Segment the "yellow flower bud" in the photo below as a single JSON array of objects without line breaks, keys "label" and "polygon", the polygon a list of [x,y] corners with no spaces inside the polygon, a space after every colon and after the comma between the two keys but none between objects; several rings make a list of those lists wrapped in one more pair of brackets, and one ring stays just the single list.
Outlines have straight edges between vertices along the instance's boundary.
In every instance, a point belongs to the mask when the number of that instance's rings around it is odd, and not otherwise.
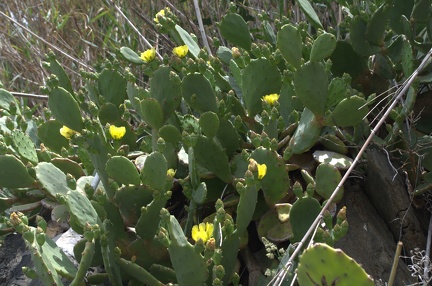
[{"label": "yellow flower bud", "polygon": [[270,95],[266,95],[261,99],[265,102],[271,106],[272,106],[277,102],[280,95],[278,94],[268,94]]},{"label": "yellow flower bud", "polygon": [[123,138],[126,132],[126,128],[124,126],[118,127],[114,125],[110,125],[109,130],[109,132],[111,136],[114,140],[119,140]]},{"label": "yellow flower bud", "polygon": [[155,48],[152,48],[147,50],[142,53],[141,52],[140,58],[147,63],[148,63],[154,60],[156,55],[156,51]]},{"label": "yellow flower bud", "polygon": [[67,139],[70,139],[73,135],[77,133],[77,132],[71,129],[66,126],[62,126],[64,127],[60,128],[60,134]]},{"label": "yellow flower bud", "polygon": [[188,51],[188,47],[185,45],[181,46],[179,46],[174,48],[173,51],[174,54],[180,58],[184,58],[187,55]]}]

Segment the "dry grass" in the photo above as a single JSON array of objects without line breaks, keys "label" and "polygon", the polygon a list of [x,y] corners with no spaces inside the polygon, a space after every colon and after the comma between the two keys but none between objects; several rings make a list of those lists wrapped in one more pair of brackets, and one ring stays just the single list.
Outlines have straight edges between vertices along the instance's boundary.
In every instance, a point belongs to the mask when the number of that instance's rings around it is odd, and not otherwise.
[{"label": "dry grass", "polygon": [[[12,91],[37,93],[40,86],[45,85],[45,80],[48,75],[41,64],[48,50],[55,50],[59,60],[76,84],[75,89],[80,85],[78,70],[84,67],[69,57],[76,58],[84,64],[91,67],[107,58],[111,59],[116,57],[117,50],[122,46],[127,46],[138,52],[147,48],[144,42],[121,15],[115,9],[114,2],[150,43],[155,46],[161,54],[171,51],[174,44],[166,35],[162,35],[157,32],[153,20],[154,15],[162,8],[169,7],[178,17],[182,26],[187,30],[200,36],[192,1],[169,0],[140,0],[136,1],[126,0],[97,0],[93,1],[79,0],[60,1],[56,0],[8,0],[0,4],[0,19],[0,80],[6,89]],[[298,13],[298,8],[292,5],[291,1],[272,0],[268,1],[258,0],[237,0],[239,13],[247,19],[256,20],[252,26],[258,23],[258,14],[265,10],[273,19],[283,15],[289,15],[294,22],[302,19],[296,17]],[[211,47],[213,37],[221,39],[216,23],[221,21],[222,17],[229,7],[229,0],[201,0],[200,5],[206,31]]]}]

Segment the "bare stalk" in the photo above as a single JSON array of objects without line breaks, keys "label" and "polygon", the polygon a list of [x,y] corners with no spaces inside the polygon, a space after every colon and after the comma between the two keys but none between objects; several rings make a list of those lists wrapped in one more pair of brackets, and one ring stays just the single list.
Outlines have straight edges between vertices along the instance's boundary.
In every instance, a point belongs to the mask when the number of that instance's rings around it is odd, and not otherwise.
[{"label": "bare stalk", "polygon": [[212,54],[207,38],[204,28],[201,14],[198,2],[198,0],[194,0],[193,2],[199,26],[199,28],[204,45],[207,49],[209,55],[211,56]]},{"label": "bare stalk", "polygon": [[392,286],[394,282],[396,274],[398,264],[402,248],[403,244],[400,240],[397,244],[397,246],[393,262],[391,271],[388,282],[387,286]]}]

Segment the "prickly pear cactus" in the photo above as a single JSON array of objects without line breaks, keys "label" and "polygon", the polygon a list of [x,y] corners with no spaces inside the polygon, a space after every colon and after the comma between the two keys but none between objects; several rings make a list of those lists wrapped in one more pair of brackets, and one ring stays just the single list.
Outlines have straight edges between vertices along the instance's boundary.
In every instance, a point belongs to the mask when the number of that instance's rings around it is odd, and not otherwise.
[{"label": "prickly pear cactus", "polygon": [[298,279],[299,284],[303,286],[314,285],[352,285],[353,283],[356,285],[374,285],[373,281],[367,273],[353,259],[349,257],[341,250],[332,248],[326,244],[316,243],[304,251],[299,260],[299,265],[297,269]]}]

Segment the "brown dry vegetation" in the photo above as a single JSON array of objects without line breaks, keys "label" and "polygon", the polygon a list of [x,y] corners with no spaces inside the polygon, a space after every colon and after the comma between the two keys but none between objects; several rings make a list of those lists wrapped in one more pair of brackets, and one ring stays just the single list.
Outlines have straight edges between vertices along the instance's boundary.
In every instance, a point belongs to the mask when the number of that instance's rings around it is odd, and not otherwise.
[{"label": "brown dry vegetation", "polygon": [[[42,64],[47,51],[53,50],[74,82],[79,85],[79,69],[83,68],[88,70],[105,59],[115,59],[117,50],[122,46],[127,46],[138,52],[148,48],[143,40],[127,21],[133,23],[142,35],[162,54],[170,51],[175,44],[165,35],[158,33],[153,20],[154,15],[164,7],[169,7],[177,16],[182,27],[189,31],[199,35],[195,12],[192,1],[145,0],[133,1],[127,0],[119,1],[103,0],[88,1],[82,0],[69,0],[65,1],[53,0],[6,0],[0,7],[0,81],[8,91],[38,93],[39,87],[45,85],[45,80],[48,75]],[[290,1],[238,0],[236,4],[240,7],[241,13],[250,20],[258,20],[257,14],[264,10],[276,18],[282,15],[299,15],[298,8],[292,5]],[[201,0],[200,7],[210,45],[214,37],[221,39],[216,24],[228,9],[229,0]],[[325,11],[320,15],[328,23],[330,18]],[[125,14],[124,18],[116,9],[116,5]]]}]

